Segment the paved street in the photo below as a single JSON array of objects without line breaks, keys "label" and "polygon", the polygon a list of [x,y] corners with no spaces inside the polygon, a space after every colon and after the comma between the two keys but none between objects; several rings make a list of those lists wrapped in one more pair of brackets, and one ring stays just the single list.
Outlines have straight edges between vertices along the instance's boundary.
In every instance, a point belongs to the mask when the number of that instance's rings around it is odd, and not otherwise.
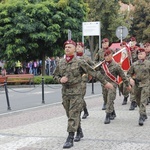
[{"label": "paved street", "polygon": [[[104,123],[105,115],[105,111],[102,111],[101,108],[103,103],[101,94],[86,96],[86,100],[90,114],[88,118],[84,120],[82,118],[82,126],[84,134],[84,138],[78,143],[74,143],[74,147],[71,148],[71,150],[150,150],[150,104],[147,108],[148,119],[147,119],[142,127],[138,125],[138,120],[139,116],[137,107],[135,111],[129,111],[130,102],[124,106],[121,105],[122,101],[122,97],[117,96],[115,103],[116,112],[117,116],[110,124],[106,125]],[[0,114],[0,150],[61,150],[67,136],[66,127],[67,129],[67,120],[64,109],[60,103],[57,103],[49,105],[44,105],[40,107],[18,111],[7,114]]]},{"label": "paved street", "polygon": [[[8,86],[8,94],[11,110],[10,112],[19,111],[17,110],[27,109],[35,107],[42,107],[45,105],[50,105],[56,103],[61,103],[62,99],[61,98],[61,85],[53,84],[55,85],[45,85],[44,88],[44,100],[45,104],[42,103],[42,86],[40,85],[32,86],[30,87],[29,85],[25,86],[20,85],[16,86]],[[0,87],[0,114],[4,113],[8,113],[9,111],[7,109],[7,104],[5,92],[4,88]],[[92,84],[90,83],[87,84],[87,91],[86,96],[93,96],[92,92],[93,93],[94,91],[94,95],[100,95],[101,93],[101,86],[99,82],[98,82],[94,84],[94,87],[92,91]]]}]

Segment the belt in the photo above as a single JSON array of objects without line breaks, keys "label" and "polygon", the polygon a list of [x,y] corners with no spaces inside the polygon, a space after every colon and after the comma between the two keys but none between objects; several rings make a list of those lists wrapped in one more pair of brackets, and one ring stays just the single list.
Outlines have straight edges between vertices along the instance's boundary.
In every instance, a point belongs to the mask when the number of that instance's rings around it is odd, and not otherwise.
[{"label": "belt", "polygon": [[79,85],[81,85],[81,83],[76,83],[69,85],[65,84],[67,85],[64,84],[64,85],[66,88],[70,88],[77,87]]},{"label": "belt", "polygon": [[136,84],[138,84],[142,81],[140,79],[134,78],[136,79],[132,79],[134,80]]}]

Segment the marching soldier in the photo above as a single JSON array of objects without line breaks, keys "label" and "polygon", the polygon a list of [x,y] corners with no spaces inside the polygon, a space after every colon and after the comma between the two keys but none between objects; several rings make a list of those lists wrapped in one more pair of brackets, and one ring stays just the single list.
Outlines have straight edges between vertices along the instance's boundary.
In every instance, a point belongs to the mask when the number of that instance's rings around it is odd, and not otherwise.
[{"label": "marching soldier", "polygon": [[[138,60],[137,51],[139,47],[135,45],[137,44],[136,39],[135,37],[131,37],[129,44],[130,48],[130,61],[132,66],[132,63],[136,62]],[[137,106],[134,94],[134,89],[132,89],[130,93],[130,98],[131,104],[129,110],[134,110]]]},{"label": "marching soldier", "polygon": [[[101,62],[104,61],[104,54],[105,50],[109,49],[109,39],[108,38],[104,38],[102,41],[102,49],[99,50],[96,54],[94,58],[95,63]],[[105,95],[106,94],[103,94],[103,98],[104,102],[103,105],[102,110],[106,110],[106,107],[107,99]],[[105,90],[102,85],[102,93],[106,93],[104,92]]]},{"label": "marching soldier", "polygon": [[[84,53],[84,44],[81,42],[77,42],[76,50],[76,54],[77,58],[85,60],[90,66],[94,66],[94,62],[86,55]],[[87,109],[87,105],[84,99],[84,97],[86,93],[86,84],[88,80],[88,75],[87,74],[83,74],[82,79],[82,90],[83,94],[82,97],[83,95],[84,104],[83,109],[84,113],[82,117],[82,119],[86,119],[89,114]]]},{"label": "marching soldier", "polygon": [[116,91],[118,83],[117,80],[117,76],[120,76],[125,84],[126,84],[127,89],[130,90],[131,88],[129,84],[129,82],[124,73],[119,64],[114,61],[113,58],[112,51],[108,49],[109,50],[105,50],[104,56],[105,60],[100,69],[101,73],[105,75],[105,79],[111,83],[112,85],[113,83],[114,88],[112,89],[106,89],[104,86],[104,91],[103,93],[105,96],[107,100],[106,107],[106,117],[104,122],[105,124],[109,124],[111,119],[112,121],[116,116],[115,110],[114,107],[114,101],[116,97]]},{"label": "marching soldier", "polygon": [[[124,97],[122,104],[122,105],[126,105],[127,103],[128,98],[129,96],[129,92],[126,88],[126,86],[122,81],[119,85],[119,89]],[[121,49],[126,48],[129,53],[129,47],[128,47],[126,42],[124,41],[120,44],[121,48]]]},{"label": "marching soldier", "polygon": [[[146,59],[150,61],[150,42],[149,44],[148,42],[144,44],[144,46],[146,54]],[[150,103],[150,91],[149,93],[149,97],[147,101],[147,105],[148,104]],[[150,84],[149,87],[150,89]]]},{"label": "marching soldier", "polygon": [[64,144],[63,148],[69,148],[73,146],[74,134],[76,131],[79,138],[83,138],[83,134],[81,126],[80,119],[81,112],[83,108],[83,104],[82,87],[81,82],[82,84],[82,75],[86,73],[93,76],[99,80],[105,87],[105,88],[109,88],[113,89],[113,85],[106,81],[103,76],[100,72],[97,72],[84,61],[75,57],[76,44],[73,40],[69,40],[64,43],[65,49],[65,58],[60,59],[56,68],[53,75],[54,79],[58,81],[58,82],[62,84],[62,97],[63,101],[62,103],[66,112],[66,114],[68,118],[68,126],[67,130],[69,134],[65,143]]},{"label": "marching soldier", "polygon": [[139,108],[139,113],[140,115],[139,120],[139,124],[141,127],[144,123],[145,119],[147,119],[146,109],[146,105],[147,99],[149,96],[150,87],[149,89],[150,81],[150,61],[148,60],[146,60],[146,54],[145,49],[141,48],[139,48],[138,52],[137,50],[138,56],[138,61],[134,62],[131,66],[128,72],[128,75],[130,79],[130,83],[134,88],[134,92],[136,101]]},{"label": "marching soldier", "polygon": [[105,49],[106,51],[109,47],[109,39],[105,38],[102,40],[102,49],[99,50],[96,54],[94,58],[94,61],[97,63],[104,60],[104,55]]},{"label": "marching soldier", "polygon": [[149,44],[148,42],[144,44],[144,46],[146,54],[146,59],[150,60],[150,42]]}]

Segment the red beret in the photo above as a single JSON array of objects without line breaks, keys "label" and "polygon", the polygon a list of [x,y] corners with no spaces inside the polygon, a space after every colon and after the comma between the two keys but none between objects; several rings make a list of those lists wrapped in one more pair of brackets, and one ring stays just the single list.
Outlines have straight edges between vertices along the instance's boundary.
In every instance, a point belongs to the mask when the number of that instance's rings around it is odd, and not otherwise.
[{"label": "red beret", "polygon": [[109,49],[108,49],[104,51],[104,56],[108,56],[108,55],[112,54],[112,51]]},{"label": "red beret", "polygon": [[79,45],[83,47],[84,47],[84,44],[81,42],[77,42],[77,45]]},{"label": "red beret", "polygon": [[76,43],[72,40],[67,40],[64,44],[64,46],[68,44],[72,44],[72,45],[76,46]]},{"label": "red beret", "polygon": [[148,42],[144,44],[144,47],[146,47],[150,46],[150,42],[149,44]]},{"label": "red beret", "polygon": [[120,43],[120,46],[125,45],[126,47],[126,42],[124,41]]},{"label": "red beret", "polygon": [[136,38],[135,37],[131,37],[130,41],[131,40],[132,41],[136,41]]},{"label": "red beret", "polygon": [[102,43],[108,42],[110,41],[106,38],[105,37],[102,41]]},{"label": "red beret", "polygon": [[143,48],[139,48],[137,51],[137,53],[144,52],[145,52],[145,49]]}]

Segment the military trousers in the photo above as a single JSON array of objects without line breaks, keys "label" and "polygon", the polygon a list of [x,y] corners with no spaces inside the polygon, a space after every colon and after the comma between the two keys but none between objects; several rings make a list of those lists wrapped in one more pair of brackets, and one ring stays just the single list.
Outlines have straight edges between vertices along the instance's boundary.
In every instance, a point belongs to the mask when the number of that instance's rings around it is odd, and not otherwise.
[{"label": "military trousers", "polygon": [[63,100],[63,102],[62,103],[66,112],[66,114],[68,118],[68,123],[67,132],[76,132],[79,126],[81,126],[81,120],[80,118],[81,112],[83,108],[83,103],[82,94],[80,95],[64,95],[62,96]]},{"label": "military trousers", "polygon": [[126,87],[125,82],[124,84],[123,82],[119,84],[119,89],[123,96],[125,97],[129,96],[129,91],[127,89],[127,85]]},{"label": "military trousers", "polygon": [[130,100],[131,102],[135,101],[136,102],[135,92],[135,88],[133,86],[130,92]]},{"label": "military trousers", "polygon": [[103,85],[101,85],[102,89],[103,99],[105,105],[107,102],[107,91]]},{"label": "military trousers", "polygon": [[112,113],[114,109],[114,101],[116,98],[116,93],[117,85],[114,83],[112,83],[114,87],[113,89],[107,89],[103,88],[106,90],[104,90],[107,101],[106,106],[106,113]]},{"label": "military trousers", "polygon": [[149,90],[148,86],[142,87],[138,87],[136,84],[134,87],[134,91],[137,104],[139,108],[139,113],[143,115],[147,114],[146,113],[146,106],[147,100],[149,96]]},{"label": "military trousers", "polygon": [[81,84],[82,88],[82,97],[84,102],[83,103],[83,108],[86,108],[87,105],[85,101],[84,97],[86,93],[86,82],[84,81],[83,80]]}]

